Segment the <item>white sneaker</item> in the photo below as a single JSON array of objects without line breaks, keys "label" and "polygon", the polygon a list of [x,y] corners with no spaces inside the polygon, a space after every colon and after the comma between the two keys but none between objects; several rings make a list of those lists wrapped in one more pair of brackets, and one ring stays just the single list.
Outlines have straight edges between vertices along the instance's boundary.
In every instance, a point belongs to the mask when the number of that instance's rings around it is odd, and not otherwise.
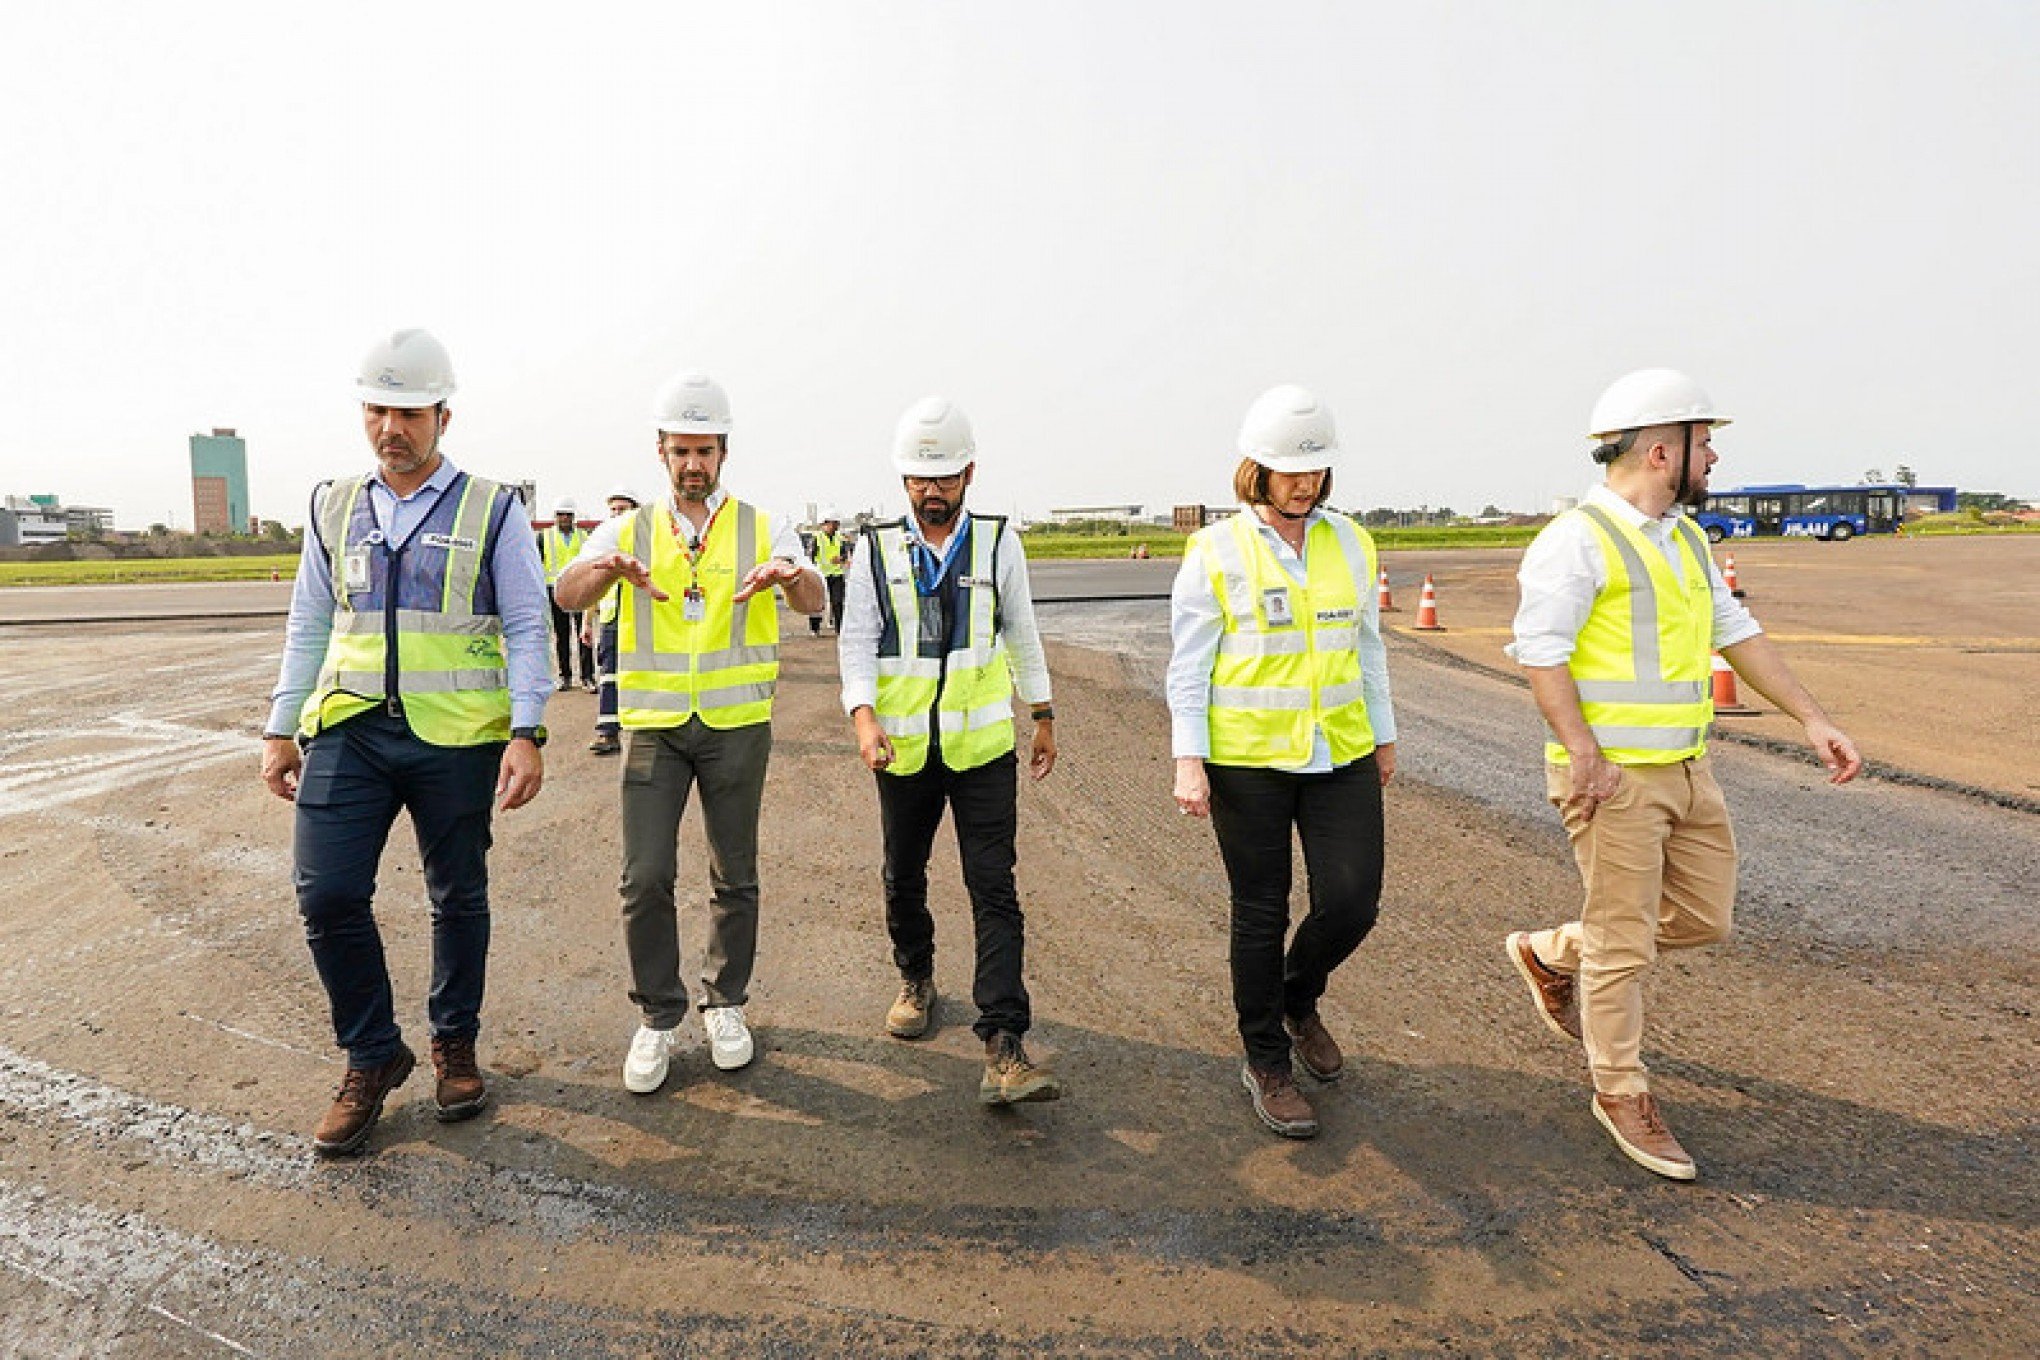
[{"label": "white sneaker", "polygon": [[671,1056],[677,1041],[678,1028],[662,1030],[641,1026],[636,1032],[623,1066],[623,1081],[627,1091],[644,1095],[657,1091],[667,1078]]},{"label": "white sneaker", "polygon": [[741,1008],[736,1006],[710,1007],[703,1012],[703,1023],[709,1039],[712,1059],[717,1068],[727,1071],[739,1069],[750,1063],[754,1055],[754,1043]]}]

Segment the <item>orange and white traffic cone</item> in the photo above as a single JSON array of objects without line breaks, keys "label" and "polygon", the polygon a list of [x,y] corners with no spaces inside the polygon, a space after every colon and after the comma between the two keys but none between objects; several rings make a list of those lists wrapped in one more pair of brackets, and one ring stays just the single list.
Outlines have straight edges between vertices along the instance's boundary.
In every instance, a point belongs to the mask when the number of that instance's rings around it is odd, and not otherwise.
[{"label": "orange and white traffic cone", "polygon": [[1738,599],[1745,598],[1745,593],[1740,586],[1734,556],[1730,553],[1725,555],[1725,562],[1722,568],[1722,579],[1733,597]]},{"label": "orange and white traffic cone", "polygon": [[1445,631],[1443,625],[1439,623],[1434,582],[1432,576],[1427,574],[1423,580],[1417,617],[1414,628],[1421,631]]},{"label": "orange and white traffic cone", "polygon": [[1755,716],[1760,710],[1743,705],[1739,699],[1736,671],[1717,652],[1712,654],[1712,699],[1716,716]]},{"label": "orange and white traffic cone", "polygon": [[1399,612],[1393,603],[1388,574],[1384,567],[1379,574],[1377,596],[1379,613]]}]

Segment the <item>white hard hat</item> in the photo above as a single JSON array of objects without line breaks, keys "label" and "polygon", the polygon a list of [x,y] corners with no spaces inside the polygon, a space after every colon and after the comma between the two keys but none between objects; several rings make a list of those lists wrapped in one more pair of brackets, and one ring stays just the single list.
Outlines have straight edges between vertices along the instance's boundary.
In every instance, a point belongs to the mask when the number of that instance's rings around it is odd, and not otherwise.
[{"label": "white hard hat", "polygon": [[970,423],[960,408],[942,397],[928,397],[917,402],[904,413],[896,428],[893,453],[894,466],[901,476],[946,477],[960,473],[975,460],[975,445]]},{"label": "white hard hat", "polygon": [[655,402],[654,422],[660,433],[728,434],[732,427],[729,401],[723,389],[705,374],[688,370],[674,376],[663,385]]},{"label": "white hard hat", "polygon": [[1241,455],[1277,472],[1293,474],[1329,469],[1339,453],[1332,414],[1310,391],[1290,383],[1268,389],[1250,406],[1239,431],[1238,450]]},{"label": "white hard hat", "polygon": [[422,328],[395,331],[372,346],[362,360],[357,382],[360,398],[365,404],[408,409],[431,407],[444,401],[456,391],[450,356],[438,340]]},{"label": "white hard hat", "polygon": [[842,518],[834,506],[825,505],[820,510],[817,521],[819,523],[835,522],[840,523]]},{"label": "white hard hat", "polygon": [[576,501],[570,497],[560,497],[554,502],[553,511],[554,515],[565,514],[576,514],[578,510]]},{"label": "white hard hat", "polygon": [[629,500],[634,507],[641,505],[641,502],[633,489],[627,485],[617,484],[610,489],[605,498],[606,501],[620,499]]},{"label": "white hard hat", "polygon": [[1636,371],[1623,376],[1606,389],[1592,409],[1589,437],[1601,441],[1611,435],[1654,426],[1700,422],[1719,427],[1731,422],[1720,414],[1708,394],[1686,375],[1675,370],[1659,368]]}]

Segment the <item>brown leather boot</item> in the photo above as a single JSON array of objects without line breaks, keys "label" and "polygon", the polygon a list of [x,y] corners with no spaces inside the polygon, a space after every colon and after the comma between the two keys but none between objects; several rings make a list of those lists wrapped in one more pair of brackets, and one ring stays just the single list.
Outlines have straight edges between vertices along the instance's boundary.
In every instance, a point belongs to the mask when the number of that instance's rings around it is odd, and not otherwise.
[{"label": "brown leather boot", "polygon": [[1322,1022],[1316,1011],[1300,1019],[1285,1018],[1285,1026],[1291,1036],[1293,1049],[1299,1062],[1310,1075],[1322,1082],[1331,1082],[1341,1075],[1343,1068],[1343,1056],[1336,1042]]},{"label": "brown leather boot", "polygon": [[1694,1161],[1672,1134],[1653,1095],[1646,1093],[1631,1095],[1595,1094],[1593,1104],[1596,1119],[1607,1129],[1622,1152],[1640,1165],[1664,1177],[1684,1181],[1696,1179],[1697,1171]]},{"label": "brown leather boot", "polygon": [[476,1059],[475,1036],[434,1037],[431,1046],[431,1057],[437,1080],[435,1095],[437,1119],[441,1122],[455,1122],[471,1118],[482,1110],[487,1101],[487,1088]]},{"label": "brown leather boot", "polygon": [[1051,1070],[1030,1060],[1018,1035],[999,1030],[985,1041],[986,1066],[980,1087],[980,1103],[994,1105],[1057,1100],[1063,1095],[1063,1085]]},{"label": "brown leather boot", "polygon": [[937,1002],[936,988],[932,978],[903,980],[899,995],[888,1011],[885,1022],[886,1033],[896,1038],[912,1039],[924,1036],[928,1031]]},{"label": "brown leather boot", "polygon": [[1575,1041],[1582,1039],[1577,984],[1574,975],[1562,973],[1547,966],[1534,954],[1528,932],[1515,932],[1506,939],[1505,948],[1513,964],[1528,986],[1534,1003],[1543,1022],[1557,1034]]},{"label": "brown leather boot", "polygon": [[330,1107],[312,1134],[314,1151],[323,1156],[346,1156],[361,1149],[378,1119],[387,1095],[402,1085],[415,1068],[415,1055],[401,1043],[397,1053],[379,1067],[348,1069]]},{"label": "brown leather boot", "polygon": [[1313,1108],[1297,1087],[1290,1072],[1285,1069],[1263,1069],[1248,1063],[1241,1068],[1242,1083],[1249,1092],[1255,1114],[1268,1128],[1284,1137],[1302,1139],[1314,1137],[1319,1128]]}]

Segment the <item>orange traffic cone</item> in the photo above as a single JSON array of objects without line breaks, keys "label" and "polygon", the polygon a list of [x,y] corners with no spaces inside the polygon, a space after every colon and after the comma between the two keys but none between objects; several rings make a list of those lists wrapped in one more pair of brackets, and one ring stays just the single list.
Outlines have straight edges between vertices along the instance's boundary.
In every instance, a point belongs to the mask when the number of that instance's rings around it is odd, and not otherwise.
[{"label": "orange traffic cone", "polygon": [[1725,555],[1725,562],[1722,571],[1723,580],[1734,598],[1745,598],[1745,593],[1740,586],[1734,557],[1731,553]]},{"label": "orange traffic cone", "polygon": [[1417,617],[1414,628],[1421,631],[1445,631],[1444,627],[1438,621],[1435,586],[1432,576],[1427,574],[1423,580]]},{"label": "orange traffic cone", "polygon": [[1388,574],[1384,567],[1379,574],[1377,596],[1379,613],[1398,612],[1397,607],[1393,604]]},{"label": "orange traffic cone", "polygon": [[1758,713],[1757,709],[1745,706],[1739,700],[1736,671],[1717,653],[1712,653],[1712,698],[1716,716],[1752,716]]}]

